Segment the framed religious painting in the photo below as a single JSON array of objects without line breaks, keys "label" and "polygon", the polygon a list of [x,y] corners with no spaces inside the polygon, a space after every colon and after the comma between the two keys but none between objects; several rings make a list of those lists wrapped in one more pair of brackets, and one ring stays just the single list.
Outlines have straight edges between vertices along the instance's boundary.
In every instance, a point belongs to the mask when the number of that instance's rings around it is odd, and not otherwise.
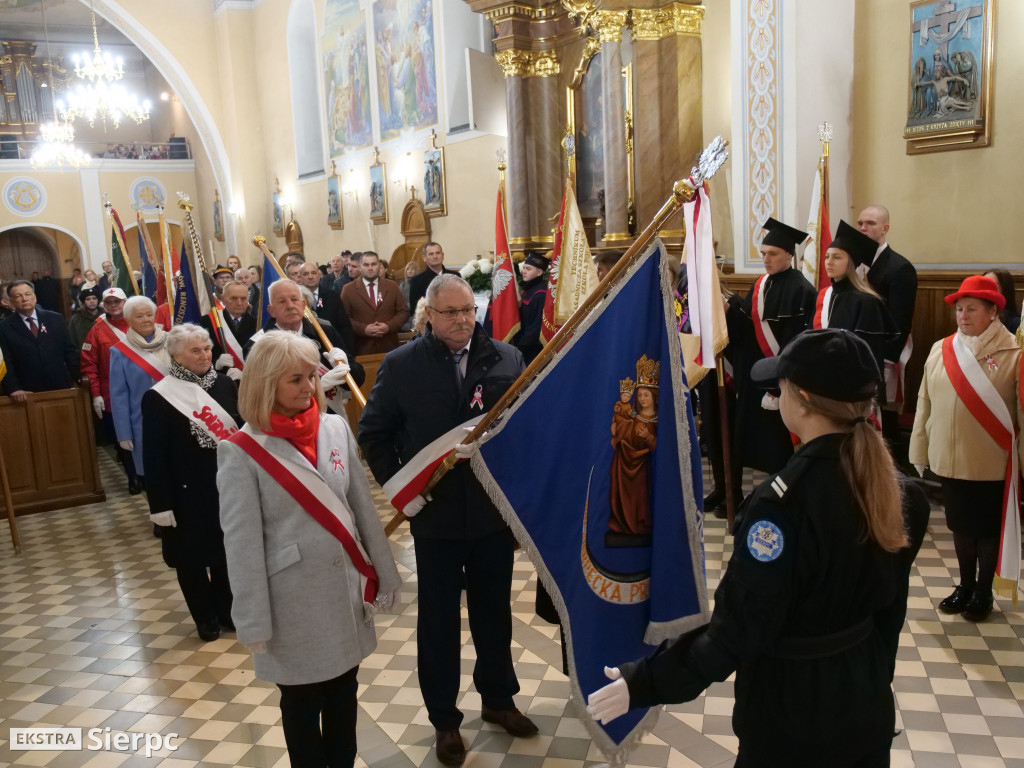
[{"label": "framed religious painting", "polygon": [[374,223],[381,224],[388,222],[388,210],[385,165],[377,160],[370,168],[370,218]]},{"label": "framed religious painting", "polygon": [[424,156],[424,211],[430,216],[443,216],[447,214],[446,197],[446,186],[444,156],[444,148],[432,148],[425,151]]},{"label": "framed religious painting", "polygon": [[327,222],[331,229],[343,229],[342,206],[341,193],[339,179],[336,173],[333,173],[327,180],[327,209],[328,213]]},{"label": "framed religious painting", "polygon": [[214,236],[217,241],[223,242],[225,239],[223,223],[223,217],[222,204],[219,198],[219,190],[215,190],[215,198],[213,208],[213,214]]},{"label": "framed religious painting", "polygon": [[275,190],[272,197],[272,202],[273,206],[272,213],[273,220],[272,225],[272,231],[277,235],[282,237],[284,233],[282,194],[280,189],[279,180],[275,178]]},{"label": "framed religious painting", "polygon": [[988,146],[991,135],[993,37],[995,0],[916,0],[910,4],[910,54],[908,60],[908,98],[907,117],[904,133],[907,155]]}]

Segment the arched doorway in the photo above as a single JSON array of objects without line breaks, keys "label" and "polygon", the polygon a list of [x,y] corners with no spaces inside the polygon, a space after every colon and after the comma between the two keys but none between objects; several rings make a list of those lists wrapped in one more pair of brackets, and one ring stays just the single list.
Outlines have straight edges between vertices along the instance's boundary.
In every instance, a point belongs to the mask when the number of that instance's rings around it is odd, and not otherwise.
[{"label": "arched doorway", "polygon": [[76,268],[81,267],[82,246],[78,238],[59,228],[37,225],[26,225],[7,228],[0,232],[0,281],[7,282],[18,279],[44,280],[48,274],[57,283],[48,289],[42,289],[37,285],[40,303],[44,308],[60,312],[67,316],[70,310],[70,303],[66,279],[62,279],[62,274],[69,274]]}]

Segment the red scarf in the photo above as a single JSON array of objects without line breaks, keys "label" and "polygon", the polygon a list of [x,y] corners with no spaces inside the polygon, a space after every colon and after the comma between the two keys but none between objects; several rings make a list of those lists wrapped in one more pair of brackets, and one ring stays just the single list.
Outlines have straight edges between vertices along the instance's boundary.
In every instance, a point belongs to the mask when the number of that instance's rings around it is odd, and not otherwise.
[{"label": "red scarf", "polygon": [[270,422],[271,430],[266,433],[274,437],[286,438],[316,469],[317,465],[317,441],[319,425],[319,408],[317,403],[314,399],[307,410],[298,414],[293,418],[287,417],[275,411],[270,413]]}]

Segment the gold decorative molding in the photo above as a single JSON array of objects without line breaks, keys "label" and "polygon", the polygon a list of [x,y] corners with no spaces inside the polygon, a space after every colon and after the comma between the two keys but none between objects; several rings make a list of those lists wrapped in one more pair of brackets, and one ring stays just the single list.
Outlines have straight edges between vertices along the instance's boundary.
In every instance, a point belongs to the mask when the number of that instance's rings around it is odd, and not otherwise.
[{"label": "gold decorative molding", "polygon": [[560,65],[555,51],[527,51],[515,49],[509,49],[495,54],[496,61],[502,68],[505,77],[549,77],[560,73]]},{"label": "gold decorative molding", "polygon": [[580,61],[574,72],[571,84],[571,88],[579,88],[591,60],[600,50],[600,43],[596,38],[588,37],[581,53]]},{"label": "gold decorative molding", "polygon": [[505,20],[511,18],[520,18],[532,20],[545,20],[553,18],[560,14],[562,10],[560,6],[555,4],[538,7],[513,2],[491,9],[482,12],[485,18],[493,22]]},{"label": "gold decorative molding", "polygon": [[585,25],[590,17],[595,11],[595,7],[594,0],[560,0],[560,4],[567,12],[570,19],[579,19],[582,26]]},{"label": "gold decorative molding", "polygon": [[632,9],[631,14],[631,29],[635,40],[654,41],[678,35],[700,35],[705,11],[705,7],[678,3],[655,9]]},{"label": "gold decorative molding", "polygon": [[629,14],[628,10],[615,11],[601,10],[593,13],[590,17],[590,24],[597,32],[600,43],[611,42],[620,42],[622,38],[622,29],[626,25]]}]

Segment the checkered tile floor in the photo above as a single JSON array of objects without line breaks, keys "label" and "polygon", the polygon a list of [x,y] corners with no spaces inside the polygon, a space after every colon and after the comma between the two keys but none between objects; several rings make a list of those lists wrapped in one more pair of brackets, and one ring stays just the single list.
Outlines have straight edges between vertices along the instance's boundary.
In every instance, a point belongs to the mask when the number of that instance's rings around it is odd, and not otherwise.
[{"label": "checkered tile floor", "polygon": [[[187,768],[191,766],[288,766],[274,686],[253,678],[251,659],[230,634],[210,644],[198,640],[171,570],[164,567],[145,515],[142,497],[128,497],[119,471],[104,456],[102,466],[109,502],[19,519],[24,553],[15,556],[4,529],[0,546],[0,765],[107,768]],[[1024,616],[1002,599],[990,620],[978,626],[936,613],[934,604],[949,592],[956,570],[951,538],[936,509],[928,538],[916,563],[894,686],[901,730],[892,751],[893,766],[984,768],[1024,767]],[[522,688],[518,703],[541,727],[539,737],[517,740],[479,719],[479,698],[471,686],[472,647],[466,624],[463,675],[464,737],[471,750],[466,765],[472,768],[585,768],[602,760],[568,702],[569,685],[561,672],[557,629],[534,616],[535,571],[521,552],[514,571],[514,655]],[[432,735],[415,678],[416,579],[411,538],[405,525],[393,536],[393,550],[406,581],[402,614],[378,617],[379,649],[360,667],[359,767],[437,766]],[[695,702],[670,707],[629,759],[629,765],[668,768],[731,766],[737,743],[731,731],[732,682],[717,684]],[[150,756],[112,752],[22,752],[8,748],[9,727],[63,726],[180,734],[178,750]],[[707,568],[713,590],[732,548],[721,521],[709,519],[706,531]]]}]

